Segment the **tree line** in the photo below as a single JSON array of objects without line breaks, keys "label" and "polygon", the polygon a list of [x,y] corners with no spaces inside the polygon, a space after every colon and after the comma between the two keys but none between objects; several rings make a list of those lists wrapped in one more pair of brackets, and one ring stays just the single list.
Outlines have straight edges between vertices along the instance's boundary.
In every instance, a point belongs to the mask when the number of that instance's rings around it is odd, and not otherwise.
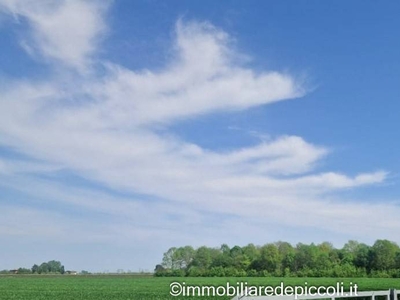
[{"label": "tree line", "polygon": [[50,261],[41,263],[40,265],[34,264],[31,269],[25,268],[21,268],[23,267],[13,270],[4,270],[0,271],[0,274],[7,274],[11,273],[16,274],[62,274],[66,273],[64,265],[62,265],[60,261],[52,260]]},{"label": "tree line", "polygon": [[231,248],[225,244],[218,248],[212,248],[204,246],[195,249],[190,246],[170,248],[163,256],[162,263],[155,267],[155,276],[190,276],[194,277],[203,276],[231,277],[262,276],[287,277],[389,277],[400,278],[400,247],[395,243],[388,240],[378,240],[371,246],[351,240],[340,249],[335,248],[331,243],[325,242],[318,244],[306,244],[300,243],[294,246],[287,242],[280,241],[259,246],[252,244],[243,247],[235,246]]}]

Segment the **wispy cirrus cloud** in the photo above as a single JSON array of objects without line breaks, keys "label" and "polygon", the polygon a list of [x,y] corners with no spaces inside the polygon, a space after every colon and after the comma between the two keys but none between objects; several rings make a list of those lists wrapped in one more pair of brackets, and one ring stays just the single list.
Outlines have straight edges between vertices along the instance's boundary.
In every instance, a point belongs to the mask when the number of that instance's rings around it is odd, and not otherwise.
[{"label": "wispy cirrus cloud", "polygon": [[22,22],[26,22],[29,27],[29,31],[20,39],[21,44],[28,53],[46,60],[54,60],[64,65],[75,68],[81,71],[87,68],[91,55],[95,53],[97,49],[97,45],[102,34],[106,31],[107,27],[102,17],[106,10],[110,2],[108,1],[90,1],[72,0],[64,1],[30,0],[0,0],[0,9],[12,16],[17,23]]}]

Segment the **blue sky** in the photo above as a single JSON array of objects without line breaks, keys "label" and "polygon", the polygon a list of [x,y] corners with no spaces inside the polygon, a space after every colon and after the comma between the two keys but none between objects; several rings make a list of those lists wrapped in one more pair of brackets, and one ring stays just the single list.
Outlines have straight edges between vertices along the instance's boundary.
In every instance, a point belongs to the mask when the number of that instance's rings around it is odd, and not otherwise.
[{"label": "blue sky", "polygon": [[399,2],[393,1],[379,4],[373,1],[191,1],[40,1],[0,0],[0,207],[2,214],[0,221],[0,269],[31,265],[52,259],[61,260],[68,269],[107,270],[152,270],[168,247],[186,245],[201,246],[260,244],[281,240],[293,243],[330,241],[340,248],[349,238],[372,244],[379,237],[399,242],[397,233],[400,228],[398,139],[397,134],[400,89],[399,84]]}]

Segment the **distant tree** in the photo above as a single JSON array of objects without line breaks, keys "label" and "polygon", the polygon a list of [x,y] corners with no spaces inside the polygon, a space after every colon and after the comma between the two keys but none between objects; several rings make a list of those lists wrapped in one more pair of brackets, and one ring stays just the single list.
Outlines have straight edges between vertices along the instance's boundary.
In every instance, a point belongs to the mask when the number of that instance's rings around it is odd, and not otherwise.
[{"label": "distant tree", "polygon": [[157,264],[154,270],[156,272],[161,272],[165,271],[165,269],[161,264]]},{"label": "distant tree", "polygon": [[176,249],[172,255],[172,256],[174,263],[178,269],[186,269],[189,265],[193,259],[195,254],[195,250],[190,246],[184,246],[186,247],[181,247]]},{"label": "distant tree", "polygon": [[35,273],[33,274],[38,273],[39,273],[39,266],[36,264],[34,264],[31,269],[32,273]]},{"label": "distant tree", "polygon": [[372,247],[350,239],[341,249],[335,249],[331,243],[326,242],[316,245],[312,243],[307,245],[300,243],[294,247],[289,243],[280,241],[275,243],[270,243],[260,247],[252,244],[243,247],[235,246],[231,248],[225,244],[218,248],[211,248],[204,246],[194,249],[190,246],[170,248],[164,255],[162,265],[156,266],[155,276],[264,276],[333,277],[393,277],[400,278],[400,248],[397,244],[387,240],[377,240]]},{"label": "distant tree", "polygon": [[371,256],[371,251],[370,246],[366,245],[367,244],[360,243],[356,248],[354,252],[354,263],[355,267],[364,269],[368,271],[370,270],[371,264],[370,260]]},{"label": "distant tree", "polygon": [[328,253],[334,249],[334,248],[332,244],[333,243],[327,242],[325,241],[318,245],[319,250],[322,252]]},{"label": "distant tree", "polygon": [[174,255],[177,249],[176,247],[171,247],[168,251],[164,253],[162,263],[163,267],[164,267],[167,269],[174,269],[177,267]]},{"label": "distant tree", "polygon": [[282,275],[287,276],[288,276],[293,269],[294,262],[295,256],[295,250],[291,244],[287,242],[281,242],[281,241],[276,243],[279,252],[282,260],[282,266],[281,264],[282,271]]},{"label": "distant tree", "polygon": [[168,276],[169,274],[168,275],[168,270],[165,268],[160,264],[158,264],[154,269],[154,276],[160,277],[163,276]]},{"label": "distant tree", "polygon": [[397,250],[395,262],[396,268],[397,269],[399,269],[400,271],[400,249],[398,252]]},{"label": "distant tree", "polygon": [[41,274],[46,274],[50,272],[50,269],[48,264],[44,262],[45,263],[42,263],[39,267],[38,273]]},{"label": "distant tree", "polygon": [[257,260],[253,262],[252,267],[254,269],[260,271],[266,271],[271,274],[276,274],[276,272],[279,272],[281,265],[281,257],[279,253],[278,248],[275,244],[266,244],[260,248],[260,256]]},{"label": "distant tree", "polygon": [[192,263],[195,266],[199,267],[203,269],[207,269],[211,264],[212,263],[212,259],[210,251],[211,250],[204,246],[199,248],[198,248],[195,254],[195,256]]},{"label": "distant tree", "polygon": [[231,250],[230,248],[229,255],[234,259],[238,257],[243,254],[242,248],[241,247],[236,245],[237,246],[234,246]]},{"label": "distant tree", "polygon": [[343,264],[347,263],[348,264],[354,264],[355,259],[357,250],[360,244],[356,241],[352,240],[349,240],[343,247],[339,252],[340,260],[342,263]]},{"label": "distant tree", "polygon": [[317,255],[317,256],[314,267],[315,271],[314,272],[314,276],[323,277],[327,277],[331,275],[331,270],[334,265],[329,256],[329,252],[325,251],[320,251]]},{"label": "distant tree", "polygon": [[52,260],[47,263],[49,270],[49,272],[54,273],[61,273],[61,269],[62,265],[60,261],[59,261]]},{"label": "distant tree", "polygon": [[32,270],[31,269],[23,268],[19,268],[17,272],[19,274],[31,274],[32,272]]},{"label": "distant tree", "polygon": [[343,246],[343,250],[349,253],[350,253],[354,254],[357,250],[360,245],[360,243],[354,240],[350,240]]},{"label": "distant tree", "polygon": [[235,245],[230,251],[229,255],[232,261],[231,266],[238,271],[243,271],[247,269],[251,263],[251,261],[248,256],[244,253],[244,251],[242,247]]},{"label": "distant tree", "polygon": [[219,256],[221,252],[217,249],[210,248],[203,246],[196,250],[193,260],[189,267],[194,266],[198,267],[198,268],[206,270],[210,267],[215,258]]},{"label": "distant tree", "polygon": [[310,271],[315,269],[317,257],[318,257],[318,251],[319,253],[318,247],[313,244],[308,245],[300,243],[296,246],[296,252],[294,262],[294,267],[295,271],[304,270],[302,271],[306,270],[310,273],[309,274],[305,274],[303,273],[302,275],[310,276],[314,276]]},{"label": "distant tree", "polygon": [[242,251],[244,255],[246,255],[250,261],[254,261],[255,260],[259,257],[260,253],[258,248],[253,244],[249,244],[243,247],[242,246]]},{"label": "distant tree", "polygon": [[396,266],[396,256],[399,250],[398,245],[393,242],[386,240],[377,240],[374,244],[371,249],[372,253],[371,254],[371,265],[372,269],[381,271],[386,270],[394,269]]},{"label": "distant tree", "polygon": [[222,244],[220,248],[220,251],[224,254],[229,255],[230,251],[231,251],[229,246],[226,244]]},{"label": "distant tree", "polygon": [[345,261],[341,258],[343,258],[342,249],[337,249],[333,248],[329,253],[329,257],[332,263],[332,265],[337,265],[345,263],[348,263],[353,264],[353,260]]},{"label": "distant tree", "polygon": [[189,267],[186,275],[193,277],[197,277],[204,276],[205,274],[205,270],[197,266],[193,265],[189,266]]},{"label": "distant tree", "polygon": [[229,267],[233,265],[233,260],[230,254],[231,253],[227,251],[223,251],[218,254],[212,262],[211,266],[214,267],[220,267],[224,268]]}]

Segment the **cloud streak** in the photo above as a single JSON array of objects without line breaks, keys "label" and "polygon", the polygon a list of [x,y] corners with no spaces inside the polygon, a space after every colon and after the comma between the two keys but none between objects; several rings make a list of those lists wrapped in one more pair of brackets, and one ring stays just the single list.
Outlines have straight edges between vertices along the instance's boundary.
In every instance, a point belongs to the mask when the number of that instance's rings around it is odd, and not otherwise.
[{"label": "cloud streak", "polygon": [[89,62],[90,58],[96,51],[100,36],[106,31],[106,26],[103,20],[102,16],[106,10],[109,1],[100,2],[75,0],[61,1],[33,0],[24,1],[18,0],[0,0],[0,9],[13,16],[15,21],[20,23],[24,21],[28,23],[30,33],[21,40],[21,44],[28,53],[35,56],[39,55],[46,60],[54,60],[67,66],[75,68],[81,71],[85,70]]}]

